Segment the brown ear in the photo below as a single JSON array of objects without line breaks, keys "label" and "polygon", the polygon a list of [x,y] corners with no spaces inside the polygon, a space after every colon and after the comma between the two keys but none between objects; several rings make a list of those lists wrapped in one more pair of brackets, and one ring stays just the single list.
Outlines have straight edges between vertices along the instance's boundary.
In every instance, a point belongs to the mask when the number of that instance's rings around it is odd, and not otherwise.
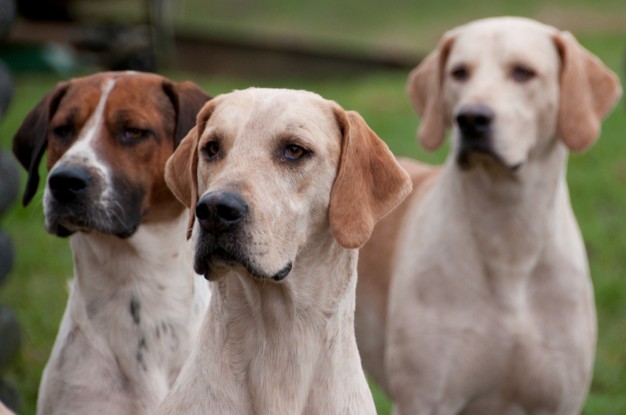
[{"label": "brown ear", "polygon": [[61,82],[36,105],[26,117],[13,138],[13,152],[20,163],[28,172],[28,178],[22,201],[25,207],[32,199],[36,192],[39,181],[39,165],[44,153],[47,148],[49,122],[56,111],[61,100],[65,94],[70,84],[69,82]]},{"label": "brown ear", "polygon": [[185,81],[176,83],[166,80],[163,84],[163,88],[174,106],[176,114],[176,127],[174,141],[174,147],[176,148],[182,140],[196,123],[196,118],[198,113],[203,106],[212,97],[207,94],[197,85],[190,81]]},{"label": "brown ear", "polygon": [[447,34],[442,39],[436,49],[432,52],[415,68],[410,73],[407,85],[407,92],[411,103],[415,111],[422,119],[418,133],[418,137],[421,144],[426,150],[433,151],[442,144],[446,132],[447,122],[442,97],[442,88],[444,71],[447,58],[454,39],[453,35]]},{"label": "brown ear", "polygon": [[165,179],[166,183],[172,192],[189,210],[189,219],[187,233],[187,239],[191,238],[195,217],[195,205],[198,199],[197,169],[198,163],[198,142],[204,130],[205,125],[212,111],[212,106],[208,102],[198,114],[197,123],[188,133],[166,163],[165,170]]},{"label": "brown ear", "polygon": [[348,112],[336,107],[335,114],[343,135],[342,148],[337,175],[332,190],[329,211],[329,220],[334,236],[341,245],[347,248],[360,248],[369,238],[377,221],[378,221],[407,197],[413,187],[408,174],[398,163],[386,144],[369,128],[361,116],[355,112]]},{"label": "brown ear", "polygon": [[621,88],[617,76],[596,57],[579,44],[570,32],[560,32],[553,37],[562,62],[560,84],[560,105],[558,119],[558,134],[569,149],[573,151],[582,151],[589,147],[600,134],[601,121],[613,107],[621,95]]}]

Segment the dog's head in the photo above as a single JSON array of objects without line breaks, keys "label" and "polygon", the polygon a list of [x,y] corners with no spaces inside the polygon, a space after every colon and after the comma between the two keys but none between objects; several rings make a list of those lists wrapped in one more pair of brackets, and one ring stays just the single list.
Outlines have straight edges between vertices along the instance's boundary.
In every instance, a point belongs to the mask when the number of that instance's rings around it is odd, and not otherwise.
[{"label": "dog's head", "polygon": [[460,167],[469,168],[479,161],[495,162],[515,171],[536,153],[553,146],[557,136],[571,151],[582,151],[591,145],[599,134],[601,121],[615,104],[621,93],[618,78],[569,34],[531,20],[520,18],[493,18],[473,22],[455,29],[445,34],[437,47],[410,75],[407,88],[411,103],[422,120],[418,137],[425,149],[435,149],[442,143],[446,128],[452,127],[453,135],[452,147]]},{"label": "dog's head", "polygon": [[193,230],[195,245],[195,271],[213,280],[234,267],[243,268],[249,274],[260,279],[280,280],[286,277],[300,254],[315,241],[337,240],[345,248],[361,247],[370,236],[375,222],[393,208],[410,192],[411,184],[407,173],[400,167],[387,147],[365,123],[357,113],[345,111],[335,103],[310,92],[253,88],[220,96],[209,102],[199,113],[196,125],[166,164],[166,181],[178,198],[191,209],[188,238]]},{"label": "dog's head", "polygon": [[141,222],[163,220],[183,209],[166,186],[164,179],[165,162],[195,122],[196,113],[209,98],[201,89],[191,82],[176,83],[157,75],[128,72],[107,72],[59,83],[54,90],[44,97],[28,115],[14,137],[13,147],[14,153],[29,175],[23,199],[24,205],[28,204],[36,192],[39,180],[39,163],[47,149],[49,173],[44,195],[44,207],[47,231],[60,236],[66,236],[77,231],[95,231],[121,237],[128,237],[133,234]]}]

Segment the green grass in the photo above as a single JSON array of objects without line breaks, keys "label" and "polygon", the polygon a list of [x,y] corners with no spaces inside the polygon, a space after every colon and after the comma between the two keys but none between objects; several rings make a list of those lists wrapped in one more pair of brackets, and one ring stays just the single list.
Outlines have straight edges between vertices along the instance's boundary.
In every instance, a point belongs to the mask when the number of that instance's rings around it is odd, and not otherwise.
[{"label": "green grass", "polygon": [[[395,48],[422,51],[433,46],[442,32],[452,27],[477,18],[501,15],[518,15],[536,18],[554,26],[567,28],[579,34],[603,32],[616,34],[623,33],[626,22],[623,0],[527,0],[523,1],[505,0],[442,0],[438,1],[418,0],[320,0],[307,2],[300,0],[232,0],[228,1],[180,0],[174,18],[177,28],[200,33],[215,33],[259,39],[265,37],[301,40],[335,47],[388,49]],[[144,16],[141,3],[118,0],[109,3],[105,10],[99,2],[77,2],[80,15],[94,17],[108,16],[113,19],[138,20]]]},{"label": "green grass", "polygon": [[[337,43],[345,47],[368,48],[390,45],[424,52],[432,47],[443,30],[476,17],[501,14],[519,14],[538,17],[547,16],[545,20],[573,30],[585,45],[621,75],[626,37],[626,13],[618,13],[622,0],[599,0],[591,9],[584,0],[557,0],[548,6],[538,0],[519,2],[484,1],[478,6],[468,0],[456,2],[397,1],[390,8],[388,2],[362,1],[292,3],[275,0],[253,1],[211,2],[209,9],[203,10],[199,0],[187,0],[178,18],[179,24],[194,30],[224,30],[241,36],[257,33],[302,37],[323,44]],[[588,248],[598,307],[599,339],[593,385],[585,410],[586,415],[620,415],[626,413],[626,221],[624,208],[626,200],[626,114],[623,101],[604,124],[601,139],[585,154],[571,156],[568,173],[572,202]],[[16,311],[23,327],[24,341],[22,352],[9,371],[9,376],[19,387],[24,399],[23,414],[33,414],[39,377],[49,354],[67,298],[67,282],[72,276],[71,255],[67,241],[49,235],[43,230],[42,190],[26,209],[17,204],[0,221],[0,227],[11,233],[17,252],[16,264],[9,282],[0,289],[0,304],[6,304]],[[295,78],[277,80],[210,78],[195,75],[171,74],[176,79],[192,78],[214,95],[250,85],[298,88],[313,90],[347,108],[359,111],[378,134],[387,141],[394,152],[432,162],[441,162],[447,153],[445,148],[433,154],[419,150],[414,137],[419,120],[411,111],[404,91],[406,72],[387,72],[358,78],[301,79]],[[16,93],[10,111],[0,123],[0,148],[10,148],[11,138],[25,115],[58,80],[55,76],[16,75]],[[374,390],[380,415],[389,413],[390,406],[383,394]],[[581,22],[579,17],[586,12],[592,17]],[[565,4],[569,6],[560,13],[554,13]]]}]

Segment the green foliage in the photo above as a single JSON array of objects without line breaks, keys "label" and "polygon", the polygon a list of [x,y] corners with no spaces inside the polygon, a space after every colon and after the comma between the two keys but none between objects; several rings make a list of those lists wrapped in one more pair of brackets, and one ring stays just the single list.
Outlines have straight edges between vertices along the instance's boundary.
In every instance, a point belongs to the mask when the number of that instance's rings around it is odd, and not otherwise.
[{"label": "green foliage", "polygon": [[505,15],[519,15],[538,19],[548,24],[568,29],[579,34],[600,32],[623,33],[626,22],[623,0],[527,0],[523,1],[505,0],[448,0],[440,1],[418,0],[322,0],[306,2],[299,0],[240,0],[207,2],[202,0],[182,0],[176,20],[177,25],[185,30],[203,33],[216,33],[258,39],[259,34],[289,40],[301,40],[338,47],[359,48],[378,48],[382,51],[398,48],[421,52],[434,46],[440,35],[446,30],[474,19]]}]

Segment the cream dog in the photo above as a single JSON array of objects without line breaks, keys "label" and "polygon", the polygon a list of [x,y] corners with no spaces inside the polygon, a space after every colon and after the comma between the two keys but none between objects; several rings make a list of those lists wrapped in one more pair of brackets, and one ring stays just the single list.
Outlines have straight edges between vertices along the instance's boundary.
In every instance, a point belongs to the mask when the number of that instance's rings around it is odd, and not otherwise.
[{"label": "cream dog", "polygon": [[442,143],[446,127],[452,127],[452,148],[447,161],[441,170],[406,160],[402,162],[414,179],[413,196],[380,223],[360,256],[357,319],[357,335],[365,367],[392,396],[399,414],[580,414],[591,381],[596,339],[596,321],[592,288],[584,245],[569,200],[565,174],[568,150],[581,151],[589,147],[599,134],[601,122],[621,93],[617,77],[578,43],[571,34],[522,18],[492,18],[471,23],[446,33],[438,46],[409,76],[408,91],[412,104],[422,119],[418,137],[425,148],[434,149]]},{"label": "cream dog", "polygon": [[195,270],[210,279],[214,294],[199,341],[172,391],[166,398],[159,414],[285,414],[375,414],[374,403],[362,370],[354,334],[354,308],[358,249],[368,239],[376,221],[399,203],[410,191],[410,180],[385,145],[355,112],[346,112],[336,104],[306,91],[250,89],[216,97],[199,113],[197,124],[168,162],[165,179],[176,195],[190,208],[190,226],[195,244]]}]

